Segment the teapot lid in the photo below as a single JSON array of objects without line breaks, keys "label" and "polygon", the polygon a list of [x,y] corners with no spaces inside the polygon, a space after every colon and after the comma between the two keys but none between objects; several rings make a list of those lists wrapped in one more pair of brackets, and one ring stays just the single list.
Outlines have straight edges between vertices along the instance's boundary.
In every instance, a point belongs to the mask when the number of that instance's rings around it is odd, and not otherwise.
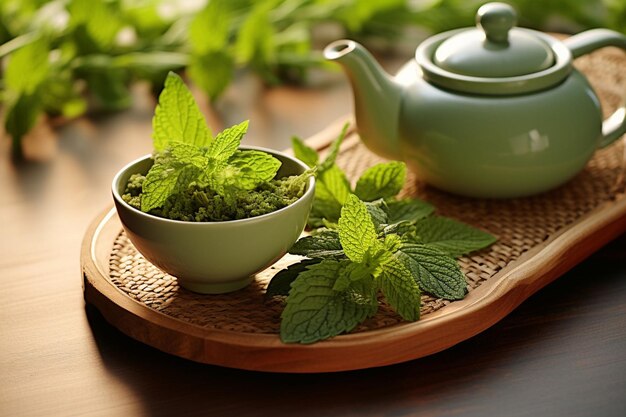
[{"label": "teapot lid", "polygon": [[552,50],[548,44],[528,31],[520,30],[514,27],[517,22],[517,17],[514,9],[506,3],[489,3],[480,7],[476,15],[476,23],[479,28],[466,30],[447,39],[436,49],[433,59],[436,65],[454,73],[472,76],[485,77],[506,77],[523,75],[543,70],[552,66],[555,60]]},{"label": "teapot lid", "polygon": [[547,88],[563,80],[571,71],[572,55],[568,48],[557,40],[543,33],[528,29],[515,27],[517,17],[514,9],[506,3],[487,3],[479,8],[476,17],[477,28],[456,30],[443,33],[428,39],[419,46],[416,52],[416,58],[427,80],[444,87],[458,91],[494,95],[505,95],[526,93]]}]

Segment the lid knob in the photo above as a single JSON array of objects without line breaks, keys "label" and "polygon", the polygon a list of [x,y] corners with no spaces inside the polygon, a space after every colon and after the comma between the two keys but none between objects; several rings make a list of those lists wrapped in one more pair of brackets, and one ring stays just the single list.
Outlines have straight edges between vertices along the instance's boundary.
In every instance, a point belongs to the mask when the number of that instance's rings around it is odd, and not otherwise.
[{"label": "lid knob", "polygon": [[485,4],[478,9],[476,17],[476,22],[477,26],[483,29],[486,35],[488,41],[501,44],[508,43],[508,32],[517,24],[517,16],[515,10],[509,5],[504,3],[495,2]]}]

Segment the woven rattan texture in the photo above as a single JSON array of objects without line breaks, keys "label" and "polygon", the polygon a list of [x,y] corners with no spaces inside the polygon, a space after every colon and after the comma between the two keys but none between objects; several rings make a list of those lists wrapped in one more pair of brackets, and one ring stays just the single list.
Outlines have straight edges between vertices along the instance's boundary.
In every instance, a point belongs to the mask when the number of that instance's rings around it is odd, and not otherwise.
[{"label": "woven rattan texture", "polygon": [[[468,199],[447,194],[426,186],[410,175],[403,194],[424,199],[436,205],[438,214],[455,218],[486,230],[498,237],[498,242],[488,249],[469,257],[460,258],[460,263],[466,275],[470,291],[481,285],[523,254],[545,241],[593,210],[603,204],[622,197],[624,193],[624,147],[622,142],[597,152],[584,171],[566,185],[549,193],[535,197],[505,201]],[[266,271],[258,275],[249,287],[231,294],[206,296],[195,294],[179,287],[176,279],[160,271],[141,256],[122,232],[115,241],[109,261],[110,279],[119,289],[135,300],[172,317],[210,329],[228,330],[245,333],[278,333],[282,307],[282,300],[266,300],[264,296],[265,287],[276,271],[293,262],[294,258],[288,256]],[[626,93],[626,61],[622,52],[612,48],[576,60],[576,66],[588,76],[603,104],[603,110],[606,116],[617,107],[621,99],[620,93]],[[363,170],[381,160],[356,140],[347,140],[337,162],[353,180],[358,177]],[[356,331],[365,331],[397,324],[401,319],[381,301],[381,307],[377,315],[360,326]],[[449,301],[424,296],[422,300],[422,317],[445,306]]]}]

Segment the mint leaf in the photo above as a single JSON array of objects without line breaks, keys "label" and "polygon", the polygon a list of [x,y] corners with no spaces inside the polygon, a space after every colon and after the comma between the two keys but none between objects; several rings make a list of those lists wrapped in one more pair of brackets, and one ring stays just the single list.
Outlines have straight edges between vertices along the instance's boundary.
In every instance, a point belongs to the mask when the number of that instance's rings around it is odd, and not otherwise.
[{"label": "mint leaf", "polygon": [[141,201],[141,211],[148,212],[151,210],[162,206],[169,197],[182,191],[189,185],[189,183],[198,177],[200,170],[192,165],[183,165],[173,166],[169,164],[154,164],[147,174],[142,187],[143,191]]},{"label": "mint leaf", "polygon": [[350,184],[344,172],[336,166],[334,166],[322,172],[318,176],[319,180],[323,185],[318,197],[322,200],[336,201],[340,206],[344,204],[351,192]]},{"label": "mint leaf", "polygon": [[230,166],[235,170],[233,175],[229,182],[233,186],[240,189],[253,189],[262,183],[267,182],[274,178],[281,165],[280,161],[271,155],[261,151],[251,150],[238,151],[232,156],[228,162]]},{"label": "mint leaf", "polygon": [[355,189],[355,193],[362,201],[372,201],[381,198],[387,198],[392,197],[399,193],[403,186],[406,178],[406,166],[403,162],[391,161],[393,162],[381,163],[376,165],[366,170],[358,180]]},{"label": "mint leaf", "polygon": [[387,301],[402,318],[409,321],[414,321],[419,319],[420,315],[421,294],[418,286],[409,269],[398,259],[393,257],[381,265],[381,272],[380,279],[382,291]]},{"label": "mint leaf", "polygon": [[418,199],[402,199],[400,200],[395,200],[387,201],[387,206],[390,224],[405,221],[415,222],[430,215],[434,212],[434,207],[428,203],[425,202]]},{"label": "mint leaf", "polygon": [[437,248],[429,245],[413,243],[403,243],[395,255],[411,273],[421,289],[437,297],[452,300],[463,299],[467,291],[465,278],[455,259]]},{"label": "mint leaf", "polygon": [[297,158],[306,164],[311,168],[317,165],[319,161],[319,157],[317,152],[313,149],[305,144],[306,143],[299,138],[294,136],[291,140],[292,146],[293,151],[296,158]]},{"label": "mint leaf", "polygon": [[281,296],[288,296],[290,291],[292,282],[296,280],[296,278],[310,266],[320,262],[319,260],[308,259],[291,265],[280,271],[273,277],[268,285],[266,292],[266,297]]},{"label": "mint leaf", "polygon": [[347,200],[341,211],[341,216],[338,223],[339,229],[339,236],[342,247],[347,257],[355,262],[362,262],[368,250],[377,239],[377,234],[374,225],[368,212],[365,203],[361,201],[354,195],[350,195]]},{"label": "mint leaf", "polygon": [[324,223],[322,219],[332,222],[336,222],[339,218],[343,204],[351,193],[350,185],[343,171],[336,166],[335,165],[323,172],[318,171],[315,194],[315,198],[309,219],[309,223],[316,227]]},{"label": "mint leaf", "polygon": [[493,236],[483,231],[463,223],[458,222],[449,218],[441,217],[429,217],[420,221],[415,224],[416,232],[421,242],[438,248],[454,257],[456,257],[484,248],[494,243],[497,239]]},{"label": "mint leaf", "polygon": [[330,230],[325,230],[325,231],[309,236],[301,238],[289,249],[289,253],[292,254],[304,256],[311,258],[339,258],[345,256],[340,242],[339,235],[336,231]]},{"label": "mint leaf", "polygon": [[162,150],[173,142],[182,142],[200,147],[207,147],[212,142],[212,135],[191,93],[179,76],[174,73],[170,72],[166,78],[164,90],[161,92],[153,120],[153,145],[157,151]]},{"label": "mint leaf", "polygon": [[350,331],[375,311],[372,300],[372,286],[365,283],[360,283],[342,292],[333,290],[334,283],[341,271],[349,265],[350,261],[325,260],[310,267],[299,275],[297,280],[292,283],[286,306],[281,316],[282,320],[280,332],[281,340],[286,343],[312,343]]},{"label": "mint leaf", "polygon": [[[216,136],[210,145],[207,152],[207,156],[222,162],[226,161],[236,153],[240,145],[241,140],[246,133],[250,122],[246,120],[238,124],[225,129]],[[258,154],[263,152],[254,151]],[[265,155],[269,154],[263,153]]]}]

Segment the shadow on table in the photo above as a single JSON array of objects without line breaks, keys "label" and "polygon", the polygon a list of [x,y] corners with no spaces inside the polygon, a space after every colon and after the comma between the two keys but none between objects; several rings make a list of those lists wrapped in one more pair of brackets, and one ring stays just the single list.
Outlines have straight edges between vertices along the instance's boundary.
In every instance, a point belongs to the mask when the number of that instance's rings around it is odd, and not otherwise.
[{"label": "shadow on table", "polygon": [[623,262],[606,262],[606,248],[601,254],[580,265],[534,296],[498,324],[471,339],[438,354],[398,365],[352,372],[304,375],[251,372],[200,364],[168,355],[130,339],[108,324],[93,307],[87,306],[86,312],[101,355],[107,370],[137,394],[149,416],[192,415],[233,416],[286,415],[309,416],[362,416],[366,415],[407,416],[426,411],[426,415],[446,416],[533,415],[588,415],[592,408],[597,416],[625,415],[626,405],[622,391],[626,366],[622,352],[626,350],[625,320],[605,321],[599,316],[614,316],[617,310],[625,311],[626,282]]}]

